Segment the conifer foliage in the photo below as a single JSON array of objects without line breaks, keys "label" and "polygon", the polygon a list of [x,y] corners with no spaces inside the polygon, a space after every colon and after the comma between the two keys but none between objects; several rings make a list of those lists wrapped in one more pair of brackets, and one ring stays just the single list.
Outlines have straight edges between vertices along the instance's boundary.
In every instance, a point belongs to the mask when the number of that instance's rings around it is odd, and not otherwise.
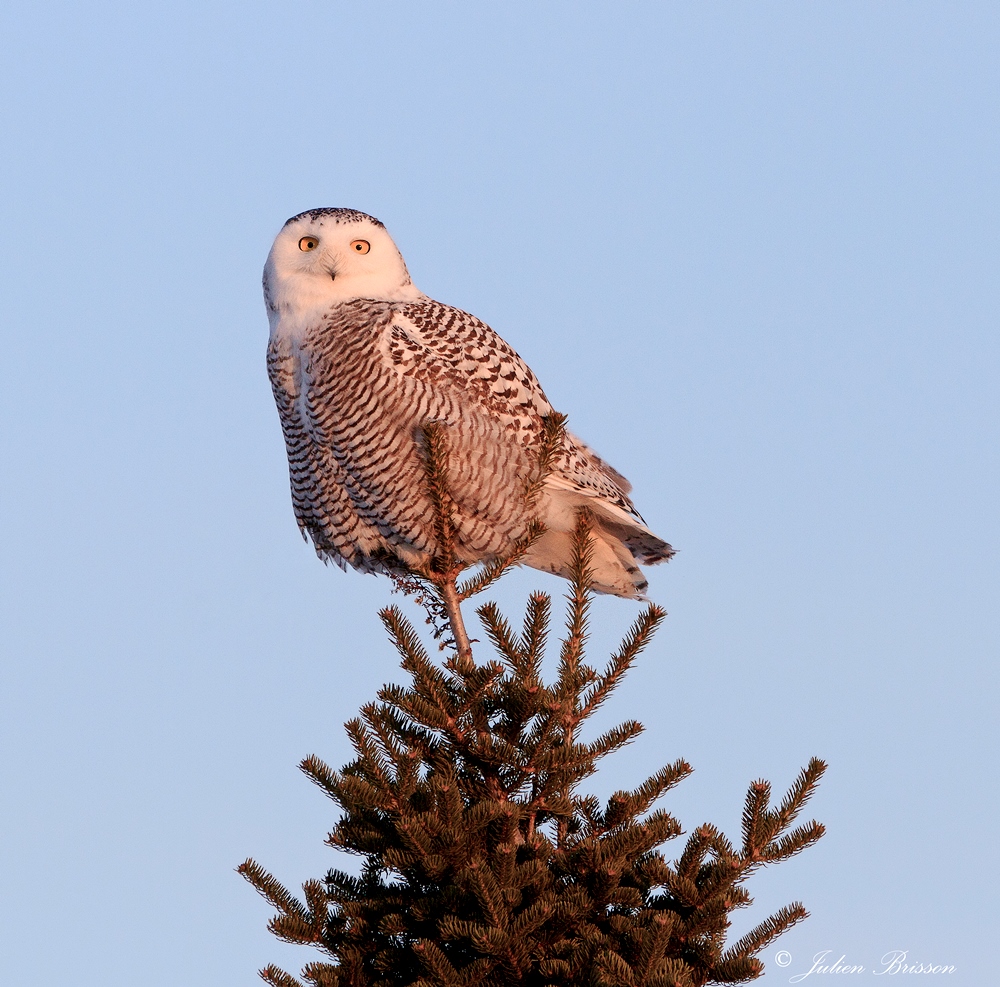
[{"label": "conifer foliage", "polygon": [[[758,867],[789,858],[821,838],[821,823],[792,826],[826,767],[813,758],[778,805],[772,807],[768,783],[755,781],[747,794],[739,848],[708,823],[693,829],[676,860],[668,861],[663,846],[683,833],[679,822],[655,803],[693,769],[682,759],[664,767],[634,790],[616,792],[603,804],[580,790],[601,759],[631,743],[643,726],[629,720],[588,741],[581,729],[616,689],[666,614],[656,605],[648,605],[602,670],[585,662],[590,594],[589,519],[579,517],[566,620],[553,681],[545,682],[542,667],[550,631],[551,598],[539,592],[530,596],[521,628],[515,631],[493,602],[476,609],[494,655],[478,663],[461,620],[460,603],[502,576],[516,556],[458,586],[461,565],[450,553],[446,447],[439,432],[427,434],[429,482],[440,481],[436,503],[445,555],[425,571],[398,573],[397,585],[419,598],[443,642],[444,660],[436,662],[401,609],[391,606],[380,613],[410,684],[385,686],[346,727],[357,757],[339,772],[312,755],[300,767],[342,810],[326,843],[361,859],[358,877],[336,869],[304,884],[301,900],[251,859],[239,870],[277,911],[268,928],[284,941],[318,947],[326,956],[302,969],[302,980],[316,987],[571,987],[688,987],[753,980],[764,971],[758,953],[807,914],[801,903],[786,906],[727,949],[730,913],[753,902],[744,884]],[[271,965],[260,976],[275,987],[301,987],[300,980]]]}]

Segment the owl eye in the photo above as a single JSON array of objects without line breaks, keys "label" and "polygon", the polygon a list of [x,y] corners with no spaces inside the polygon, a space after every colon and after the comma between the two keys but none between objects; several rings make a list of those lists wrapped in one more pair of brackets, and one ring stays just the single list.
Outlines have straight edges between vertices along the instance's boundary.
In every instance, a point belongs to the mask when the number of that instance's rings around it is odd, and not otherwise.
[{"label": "owl eye", "polygon": [[351,241],[350,246],[355,252],[362,254],[367,254],[370,250],[370,243],[367,241],[358,239],[360,240]]},{"label": "owl eye", "polygon": [[311,236],[307,236],[299,239],[299,249],[303,251],[312,251],[318,247],[318,238]]}]

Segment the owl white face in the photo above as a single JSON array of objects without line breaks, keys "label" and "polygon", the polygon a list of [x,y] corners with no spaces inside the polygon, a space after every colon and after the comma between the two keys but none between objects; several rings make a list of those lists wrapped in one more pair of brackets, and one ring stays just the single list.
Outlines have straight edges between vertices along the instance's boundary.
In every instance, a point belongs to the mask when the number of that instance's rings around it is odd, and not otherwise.
[{"label": "owl white face", "polygon": [[264,291],[272,332],[281,324],[292,327],[313,321],[337,304],[358,298],[398,301],[416,300],[423,297],[412,283],[401,254],[384,227],[364,214],[348,210],[331,210],[306,212],[288,221],[275,239],[264,270]]}]

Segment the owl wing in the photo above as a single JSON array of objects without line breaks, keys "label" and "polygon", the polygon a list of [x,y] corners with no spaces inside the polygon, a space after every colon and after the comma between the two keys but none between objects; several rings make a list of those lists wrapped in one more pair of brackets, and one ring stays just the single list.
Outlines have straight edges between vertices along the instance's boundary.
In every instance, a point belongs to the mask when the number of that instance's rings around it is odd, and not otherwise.
[{"label": "owl wing", "polygon": [[[510,432],[525,439],[541,437],[542,419],[554,411],[533,371],[508,343],[487,325],[467,312],[436,302],[427,301],[403,306],[392,323],[386,343],[387,357],[399,373],[420,379],[432,386],[454,390]],[[566,432],[563,448],[545,485],[555,490],[572,491],[582,497],[581,505],[593,499],[595,508],[607,505],[616,520],[642,520],[628,497],[632,485],[576,436]]]},{"label": "owl wing", "polygon": [[420,381],[437,390],[449,391],[461,397],[463,406],[487,415],[506,430],[516,432],[539,429],[543,417],[551,414],[553,410],[533,372],[514,350],[486,324],[462,310],[429,300],[401,306],[383,340],[386,358],[397,374]]},{"label": "owl wing", "polygon": [[[553,411],[535,375],[515,351],[489,327],[468,313],[430,301],[401,307],[384,338],[386,357],[401,375],[418,379],[435,392],[448,392],[458,417],[446,420],[453,424],[460,458],[470,465],[465,475],[451,478],[460,503],[480,505],[463,518],[465,528],[482,520],[492,525],[515,516],[523,523],[525,506],[516,480],[534,470],[544,417]],[[673,548],[650,531],[629,498],[630,483],[576,436],[565,432],[561,449],[546,480],[538,510],[548,532],[530,549],[526,564],[563,575],[569,574],[573,531],[580,507],[590,510],[595,519],[594,546],[595,586],[602,591],[627,596],[642,595],[646,584],[636,562],[653,563],[670,558]],[[499,436],[468,428],[469,419],[485,418],[503,431]],[[496,505],[506,505],[506,516]]]}]

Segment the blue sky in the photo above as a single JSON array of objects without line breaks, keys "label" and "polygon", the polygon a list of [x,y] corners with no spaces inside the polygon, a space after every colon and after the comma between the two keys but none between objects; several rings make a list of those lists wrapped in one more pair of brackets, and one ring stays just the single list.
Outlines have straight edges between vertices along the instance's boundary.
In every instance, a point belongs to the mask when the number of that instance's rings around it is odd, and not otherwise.
[{"label": "blue sky", "polygon": [[[757,901],[736,932],[797,898],[813,915],[765,955],[768,982],[784,983],[826,948],[871,971],[887,950],[907,949],[913,961],[955,964],[951,985],[988,982],[995,917],[986,879],[996,868],[997,341],[999,8],[992,3],[892,2],[584,4],[84,3],[10,2],[0,14],[3,145],[0,155],[0,264],[6,380],[0,394],[2,623],[0,817],[0,956],[12,984],[246,984],[270,960],[295,969],[313,957],[267,936],[268,907],[232,871],[249,854],[293,885],[326,871],[332,809],[294,768],[310,752],[338,765],[350,757],[341,723],[399,671],[374,613],[391,598],[385,581],[323,567],[298,537],[290,508],[283,445],[262,362],[267,332],[258,279],[272,237],[285,218],[310,206],[356,206],[386,222],[423,291],[486,319],[525,357],[573,428],[634,482],[636,506],[680,554],[650,575],[651,594],[671,615],[606,716],[644,720],[647,734],[605,769],[597,790],[619,789],[681,755],[697,769],[667,802],[688,829],[707,819],[736,834],[746,784],[762,775],[782,790],[813,753],[831,764],[811,811],[830,828],[818,847],[752,882]],[[602,599],[593,658],[630,624],[635,605]],[[561,593],[557,580],[524,571],[497,593],[513,615],[534,586]]]}]

